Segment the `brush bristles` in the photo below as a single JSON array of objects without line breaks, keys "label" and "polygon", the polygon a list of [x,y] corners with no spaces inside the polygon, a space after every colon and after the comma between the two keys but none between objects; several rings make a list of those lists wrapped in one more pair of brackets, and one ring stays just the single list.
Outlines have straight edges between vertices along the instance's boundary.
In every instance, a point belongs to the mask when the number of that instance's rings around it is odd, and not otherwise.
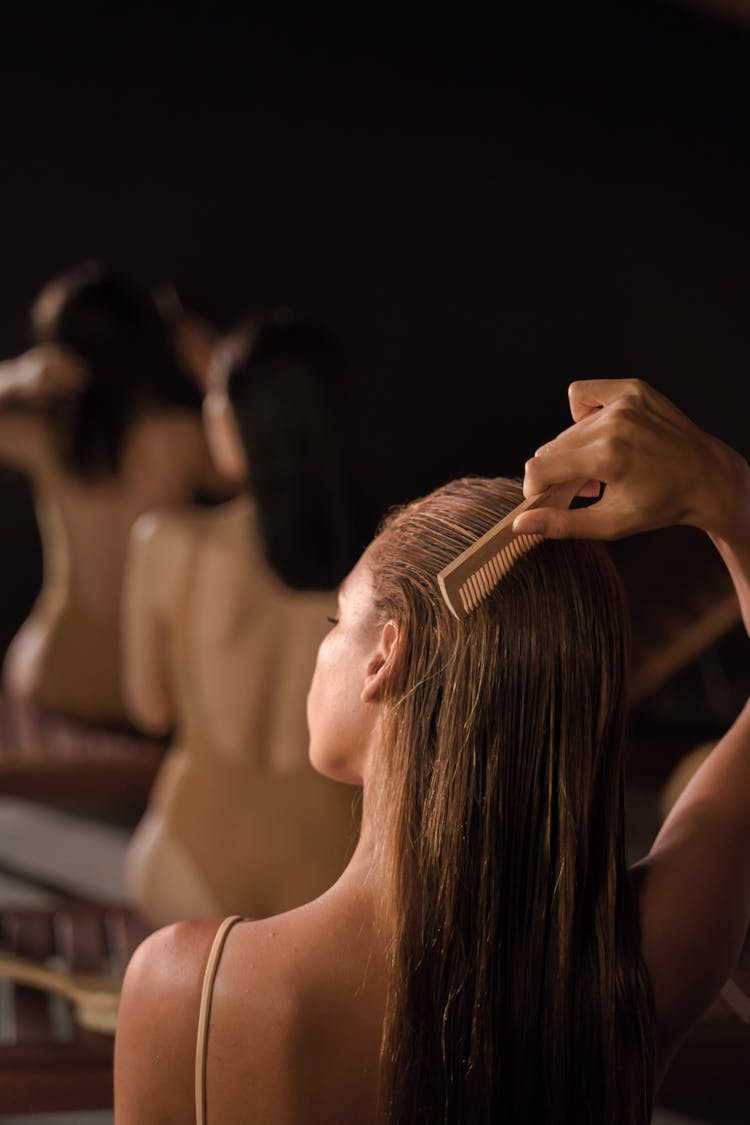
[{"label": "brush bristles", "polygon": [[543,535],[521,535],[515,536],[496,554],[489,559],[464,581],[458,591],[465,614],[471,612],[497,585],[507,574],[516,561],[536,545],[543,541]]}]

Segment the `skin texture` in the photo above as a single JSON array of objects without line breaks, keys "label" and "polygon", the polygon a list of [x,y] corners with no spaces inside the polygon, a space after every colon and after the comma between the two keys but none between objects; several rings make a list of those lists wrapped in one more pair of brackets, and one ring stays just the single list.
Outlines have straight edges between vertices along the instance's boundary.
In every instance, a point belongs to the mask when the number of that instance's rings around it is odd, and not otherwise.
[{"label": "skin texture", "polygon": [[[208,1050],[208,1120],[215,1122],[307,1123],[349,1121],[367,1125],[375,1120],[374,1079],[385,993],[385,948],[376,920],[379,887],[374,848],[378,827],[371,814],[377,796],[373,788],[389,683],[401,642],[398,621],[381,621],[374,615],[367,552],[341,588],[337,623],[321,645],[308,701],[312,759],[318,769],[340,778],[360,778],[364,789],[361,838],[350,865],[331,890],[307,906],[259,923],[240,923],[230,934],[217,979]],[[571,387],[573,426],[534,457],[527,467],[525,490],[576,479],[607,483],[603,500],[583,511],[530,513],[550,536],[609,538],[688,521],[710,533],[733,577],[746,622],[750,624],[750,469],[740,456],[700,430],[652,388],[632,381],[605,380]],[[676,802],[648,855],[636,865],[645,962],[655,991],[658,1078],[685,1033],[715,997],[737,963],[750,916],[750,705],[716,746]],[[217,921],[196,926],[182,923],[156,933],[136,952],[126,977],[115,1051],[115,1121],[121,1125],[193,1121],[194,1048],[201,977]]]},{"label": "skin texture", "polygon": [[131,427],[125,442],[119,475],[83,483],[65,469],[56,448],[49,405],[75,393],[84,375],[74,359],[53,346],[40,346],[18,360],[0,364],[0,459],[28,476],[33,486],[44,561],[43,585],[33,609],[9,647],[3,671],[4,688],[15,697],[87,721],[127,722],[128,716],[122,694],[120,654],[120,600],[126,549],[131,527],[139,515],[153,507],[185,500],[199,487],[213,487],[218,477],[210,460],[199,418],[185,411],[143,414]]}]

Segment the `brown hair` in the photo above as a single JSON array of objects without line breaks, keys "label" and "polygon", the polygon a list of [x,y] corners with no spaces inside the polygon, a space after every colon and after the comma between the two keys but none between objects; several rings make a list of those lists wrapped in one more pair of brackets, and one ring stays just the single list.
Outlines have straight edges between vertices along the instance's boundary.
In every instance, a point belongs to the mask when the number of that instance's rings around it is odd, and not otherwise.
[{"label": "brown hair", "polygon": [[520,484],[512,480],[465,477],[391,514],[368,552],[379,613],[399,621],[404,637],[392,682],[393,695],[375,781],[385,881],[384,918],[391,938],[390,981],[381,1058],[383,1119],[394,1125],[497,1125],[645,1125],[650,1120],[653,1082],[653,999],[641,953],[637,905],[624,858],[623,737],[628,621],[618,575],[604,546],[584,541],[545,542],[526,555],[468,619],[455,621],[440,597],[436,573],[522,499]]}]

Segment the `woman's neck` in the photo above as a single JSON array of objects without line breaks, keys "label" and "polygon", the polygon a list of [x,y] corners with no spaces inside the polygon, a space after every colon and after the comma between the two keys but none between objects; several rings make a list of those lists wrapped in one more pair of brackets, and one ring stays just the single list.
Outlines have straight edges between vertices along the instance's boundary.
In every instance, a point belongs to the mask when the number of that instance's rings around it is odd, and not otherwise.
[{"label": "woman's neck", "polygon": [[353,853],[345,869],[328,893],[344,891],[348,893],[353,890],[371,895],[375,894],[378,882],[376,859],[376,837],[371,809],[372,802],[368,798],[367,786],[363,786],[361,797],[362,809],[358,840]]}]

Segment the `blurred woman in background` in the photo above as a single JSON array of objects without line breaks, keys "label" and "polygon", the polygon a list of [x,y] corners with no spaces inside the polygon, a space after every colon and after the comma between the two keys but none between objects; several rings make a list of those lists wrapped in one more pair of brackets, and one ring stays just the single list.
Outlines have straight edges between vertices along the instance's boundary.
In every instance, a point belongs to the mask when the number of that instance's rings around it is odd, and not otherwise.
[{"label": "blurred woman in background", "polygon": [[3,667],[3,689],[12,697],[79,720],[109,724],[128,722],[122,694],[120,604],[125,548],[134,519],[149,508],[192,496],[198,490],[221,487],[208,454],[201,423],[201,395],[178,365],[164,324],[149,293],[97,262],[88,262],[51,280],[40,292],[31,309],[32,348],[24,354],[0,365],[0,459],[28,474],[33,488],[43,556],[43,582],[33,609],[10,644]]},{"label": "blurred woman in background", "polygon": [[152,733],[174,732],[171,746],[126,856],[126,883],[135,905],[152,924],[235,911],[258,917],[283,911],[321,893],[342,872],[357,836],[355,790],[320,776],[309,764],[305,700],[318,646],[336,609],[335,589],[356,556],[359,513],[366,511],[345,429],[348,372],[329,334],[282,311],[249,319],[220,342],[211,365],[205,407],[206,434],[218,468],[241,495],[210,509],[187,504],[146,514],[133,525],[123,603],[126,690],[133,722]]}]

